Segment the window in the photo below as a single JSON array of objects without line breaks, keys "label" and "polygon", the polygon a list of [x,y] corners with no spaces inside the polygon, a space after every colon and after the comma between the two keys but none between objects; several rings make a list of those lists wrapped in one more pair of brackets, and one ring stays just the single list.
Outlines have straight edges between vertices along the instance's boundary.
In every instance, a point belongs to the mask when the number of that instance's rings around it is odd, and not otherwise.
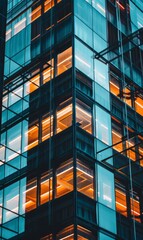
[{"label": "window", "polygon": [[113,147],[115,150],[121,152],[123,150],[122,137],[122,128],[120,123],[116,121],[112,120],[112,141],[114,146]]},{"label": "window", "polygon": [[136,142],[135,137],[131,137],[133,132],[133,130],[131,131],[132,130],[128,130],[129,132],[129,140],[126,141],[126,146],[127,152],[126,150],[127,157],[134,161],[136,161],[136,152],[135,148]]},{"label": "window", "polygon": [[24,94],[25,96],[33,92],[37,89],[39,88],[40,84],[40,75],[39,74],[33,77],[27,82],[25,83],[24,88]]},{"label": "window", "polygon": [[12,184],[4,189],[4,203],[3,218],[3,222],[5,222],[9,221],[14,218],[16,218],[19,210],[19,182],[15,182],[17,183]]},{"label": "window", "polygon": [[76,122],[77,126],[81,127],[83,129],[89,133],[92,134],[92,118],[91,107],[90,107],[84,103],[79,100],[77,100],[76,107]]},{"label": "window", "polygon": [[[69,226],[65,228],[57,234],[57,235],[56,239],[59,240],[73,240],[75,239],[74,230],[74,226],[72,225],[70,226]],[[77,239],[80,240],[94,240],[96,239],[95,236],[93,236],[92,232],[87,229],[83,227],[78,225],[77,228]]]},{"label": "window", "polygon": [[137,193],[134,192],[133,195],[133,199],[132,197],[130,198],[131,206],[131,217],[135,219],[136,221],[141,222],[140,215],[140,205],[139,198],[137,194]]},{"label": "window", "polygon": [[93,240],[97,239],[94,237],[96,236],[93,236],[92,232],[87,229],[83,227],[78,225],[77,228],[77,239],[80,240],[90,240],[88,239]]},{"label": "window", "polygon": [[127,206],[126,193],[123,187],[121,186],[119,187],[118,185],[115,190],[116,198],[116,211],[123,215],[127,217]]},{"label": "window", "polygon": [[73,164],[72,160],[70,160],[66,162],[57,169],[56,174],[56,196],[57,198],[62,196],[72,191],[73,189]]},{"label": "window", "polygon": [[57,133],[58,133],[64,130],[72,125],[72,104],[70,102],[72,101],[68,100],[60,104],[57,110]]},{"label": "window", "polygon": [[12,32],[11,27],[10,29],[6,31],[6,41],[7,41],[11,38]]},{"label": "window", "polygon": [[46,115],[42,117],[42,141],[44,141],[49,138],[53,135],[53,116],[50,117],[49,114],[46,114]]},{"label": "window", "polygon": [[[44,84],[52,79],[54,75],[54,60],[53,59],[49,61],[48,62],[45,66],[45,69],[43,71],[43,84]],[[47,66],[48,64],[48,68]]]},{"label": "window", "polygon": [[52,173],[50,172],[48,173],[44,173],[41,178],[40,183],[40,204],[43,204],[49,201],[50,200],[52,200],[52,191],[53,193],[52,188],[53,190],[52,183]]},{"label": "window", "polygon": [[74,240],[74,228],[72,224],[71,226],[69,226],[65,228],[57,234],[56,239],[59,240]]},{"label": "window", "polygon": [[89,77],[93,79],[93,52],[83,44],[80,41],[76,40],[75,41],[75,64],[76,68],[80,70],[82,72]]},{"label": "window", "polygon": [[19,22],[15,24],[14,29],[14,35],[18,33],[23,29],[26,27],[26,18],[23,18],[23,19],[19,21]]},{"label": "window", "polygon": [[58,53],[57,62],[57,75],[58,75],[66,71],[70,68],[72,67],[72,47],[71,47],[67,49],[66,50],[59,54]]},{"label": "window", "polygon": [[136,112],[140,114],[142,117],[143,115],[143,98],[137,97],[135,100],[135,106]]},{"label": "window", "polygon": [[109,145],[111,145],[111,118],[109,114],[105,111],[98,107],[96,107],[96,137],[103,142]]},{"label": "window", "polygon": [[119,81],[114,77],[111,75],[110,76],[110,92],[116,96],[119,97],[120,91]]},{"label": "window", "polygon": [[44,12],[46,12],[51,9],[54,5],[54,0],[45,0],[44,5]]},{"label": "window", "polygon": [[37,145],[38,145],[38,137],[39,127],[38,123],[34,122],[36,123],[29,124],[31,125],[29,126],[27,131],[25,131],[25,138],[27,141],[27,146],[25,146],[25,151],[29,150]]},{"label": "window", "polygon": [[35,21],[35,20],[41,16],[41,6],[36,7],[38,8],[32,10],[31,17],[31,22]]},{"label": "window", "polygon": [[21,123],[20,123],[16,125],[7,131],[7,144],[8,148],[6,153],[6,157],[7,161],[9,161],[18,156],[21,151]]},{"label": "window", "polygon": [[48,235],[44,237],[40,238],[40,240],[52,240],[53,238],[51,233],[50,235]]},{"label": "window", "polygon": [[30,180],[27,184],[26,188],[26,192],[25,207],[25,211],[28,212],[36,208],[37,202],[37,180],[35,179]]},{"label": "window", "polygon": [[94,188],[93,183],[94,179],[93,174],[93,170],[92,170],[80,161],[78,159],[77,164],[77,190],[82,193],[93,199],[94,197]]}]

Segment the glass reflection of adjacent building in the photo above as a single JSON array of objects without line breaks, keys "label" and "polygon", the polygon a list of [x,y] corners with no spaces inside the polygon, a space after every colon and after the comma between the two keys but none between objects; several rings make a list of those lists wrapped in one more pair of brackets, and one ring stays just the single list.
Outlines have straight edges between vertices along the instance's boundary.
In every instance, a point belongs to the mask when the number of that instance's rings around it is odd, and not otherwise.
[{"label": "glass reflection of adjacent building", "polygon": [[[143,155],[142,134],[143,100],[142,89],[143,85],[142,80],[143,75],[142,62],[143,55],[139,29],[143,27],[142,6],[141,0],[129,0],[123,1],[107,0],[75,0],[29,0],[8,0],[7,13],[4,85],[3,89],[0,157],[0,238],[16,240],[78,239],[105,240],[122,239],[141,240],[143,236],[142,225],[143,221],[142,214],[143,209],[142,178]],[[124,47],[124,39],[130,35]],[[135,39],[130,40],[136,31]],[[118,40],[123,44],[117,46]]]}]

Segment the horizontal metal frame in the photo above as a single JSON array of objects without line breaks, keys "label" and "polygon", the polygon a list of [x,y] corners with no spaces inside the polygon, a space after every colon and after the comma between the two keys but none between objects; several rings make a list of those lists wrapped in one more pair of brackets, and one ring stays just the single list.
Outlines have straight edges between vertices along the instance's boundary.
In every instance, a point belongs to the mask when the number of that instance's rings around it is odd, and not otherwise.
[{"label": "horizontal metal frame", "polygon": [[[122,39],[124,40],[120,41],[119,41],[113,46],[108,47],[100,52],[95,54],[94,57],[95,59],[99,60],[104,63],[107,64],[120,57],[122,55],[114,51],[118,51],[119,47],[121,47],[121,45],[125,46],[125,44],[129,43],[133,44],[132,48],[130,45],[130,48],[124,52],[123,51],[123,55],[125,52],[129,52],[133,47],[138,47],[142,45],[143,45],[143,28],[140,28],[140,29],[136,31],[128,36]],[[105,56],[107,54],[111,52],[114,52],[117,56],[112,58],[108,60],[107,59]],[[109,54],[108,57],[110,58]]]}]

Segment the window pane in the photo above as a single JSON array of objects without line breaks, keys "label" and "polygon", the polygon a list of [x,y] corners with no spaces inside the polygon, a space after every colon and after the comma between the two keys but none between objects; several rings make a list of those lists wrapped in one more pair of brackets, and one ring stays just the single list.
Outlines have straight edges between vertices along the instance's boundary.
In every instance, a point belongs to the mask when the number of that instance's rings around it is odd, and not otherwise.
[{"label": "window pane", "polygon": [[41,6],[36,7],[38,8],[32,10],[31,17],[31,22],[35,21],[35,20],[41,16]]},{"label": "window pane", "polygon": [[116,194],[116,211],[125,216],[127,216],[127,206],[126,197],[126,193],[124,189],[120,187],[121,188],[117,187],[116,188],[115,192]]},{"label": "window pane", "polygon": [[111,145],[111,118],[109,114],[105,111],[98,107],[96,107],[96,137],[100,140],[109,145]]},{"label": "window pane", "polygon": [[74,229],[73,225],[67,227],[66,228],[59,232],[59,234],[57,234],[56,239],[59,240],[64,240],[62,239],[67,240],[74,240]]},{"label": "window pane", "polygon": [[46,115],[42,117],[42,141],[44,141],[49,138],[53,135],[53,116],[50,117],[49,114],[46,114]]},{"label": "window pane", "polygon": [[[43,84],[44,84],[52,79],[54,75],[54,60],[53,59],[48,62],[49,66],[43,71]],[[46,63],[45,68],[47,65]]]},{"label": "window pane", "polygon": [[109,91],[109,87],[108,72],[108,66],[98,60],[95,59],[94,63],[95,65],[94,64],[95,72],[95,81],[99,84],[104,88]]},{"label": "window pane", "polygon": [[81,127],[83,129],[88,132],[92,134],[92,120],[91,107],[87,105],[79,100],[77,100],[76,107],[76,122],[77,126]]},{"label": "window pane", "polygon": [[73,189],[73,164],[71,160],[65,163],[60,167],[57,169],[56,176],[57,181],[56,182],[57,186],[56,184],[56,197],[59,197],[68,193],[69,191],[70,193]]},{"label": "window pane", "polygon": [[84,165],[86,164],[80,163],[82,162],[78,160],[77,165],[77,190],[82,193],[86,195],[91,198],[94,198],[94,194],[93,179],[94,179],[93,176],[93,170],[92,170],[88,167]]},{"label": "window pane", "polygon": [[[9,186],[4,189],[4,208],[8,209],[6,210],[4,210],[3,218],[3,222],[6,222],[14,218],[16,218],[18,213],[19,207],[19,182],[17,182]],[[15,214],[16,212],[17,214]]]},{"label": "window pane", "polygon": [[40,186],[40,204],[43,204],[49,201],[50,200],[52,200],[52,173],[46,173],[41,177]]},{"label": "window pane", "polygon": [[92,30],[89,28],[81,21],[77,18],[75,16],[75,34],[83,41],[87,44],[92,47]]},{"label": "window pane", "polygon": [[[69,106],[67,100],[66,102],[65,102],[59,105],[61,106],[58,107],[57,116],[57,133],[58,133],[71,126],[72,124],[72,104],[69,104]],[[66,106],[67,104],[68,106]]]},{"label": "window pane", "polygon": [[139,97],[137,97],[135,101],[135,106],[137,113],[139,113],[142,117],[143,115],[143,99]]},{"label": "window pane", "polygon": [[45,0],[44,5],[44,12],[46,12],[54,6],[54,0]]},{"label": "window pane", "polygon": [[36,209],[36,205],[37,201],[36,199],[37,195],[36,197],[37,191],[37,183],[36,179],[34,179],[30,180],[27,184],[26,189],[26,200],[25,207],[25,211],[28,212],[34,209],[35,207]]},{"label": "window pane", "polygon": [[75,40],[75,66],[86,75],[93,79],[93,52],[90,50],[84,45],[79,41],[77,40]]},{"label": "window pane", "polygon": [[7,149],[6,155],[7,159],[7,161],[9,161],[19,155],[17,154],[20,153],[21,153],[21,123],[18,124],[7,131],[7,146],[11,149]]},{"label": "window pane", "polygon": [[35,76],[28,81],[24,86],[24,94],[25,96],[33,92],[34,91],[39,88],[40,84],[40,75],[39,74]]},{"label": "window pane", "polygon": [[58,75],[66,71],[70,68],[72,67],[72,47],[71,47],[67,49],[66,50],[59,54],[58,53],[57,62],[57,75]]},{"label": "window pane", "polygon": [[123,150],[122,137],[122,129],[121,124],[115,121],[112,121],[112,138],[113,144],[115,144],[113,147],[115,150],[121,152]]},{"label": "window pane", "polygon": [[[38,144],[38,137],[39,125],[36,123],[32,124],[34,123],[30,124],[30,126],[28,126],[28,130],[26,131],[25,129],[25,145],[27,141],[27,146],[26,144],[24,150],[26,151],[34,147]],[[26,125],[25,127],[27,127]]]},{"label": "window pane", "polygon": [[133,198],[132,197],[130,198],[131,204],[131,214],[132,218],[139,222],[141,222],[140,215],[141,215],[140,210],[140,205],[139,198],[135,192]]}]

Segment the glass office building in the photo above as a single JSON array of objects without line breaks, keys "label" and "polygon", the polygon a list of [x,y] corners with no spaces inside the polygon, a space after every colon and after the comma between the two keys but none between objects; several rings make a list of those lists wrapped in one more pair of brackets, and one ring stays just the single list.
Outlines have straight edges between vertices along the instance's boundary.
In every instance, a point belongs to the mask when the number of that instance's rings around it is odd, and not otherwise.
[{"label": "glass office building", "polygon": [[0,1],[0,17],[2,24],[0,36],[0,47],[1,51],[0,68],[1,127],[0,132],[0,239],[23,240],[108,240],[143,240],[143,234],[143,0],[7,0]]}]

